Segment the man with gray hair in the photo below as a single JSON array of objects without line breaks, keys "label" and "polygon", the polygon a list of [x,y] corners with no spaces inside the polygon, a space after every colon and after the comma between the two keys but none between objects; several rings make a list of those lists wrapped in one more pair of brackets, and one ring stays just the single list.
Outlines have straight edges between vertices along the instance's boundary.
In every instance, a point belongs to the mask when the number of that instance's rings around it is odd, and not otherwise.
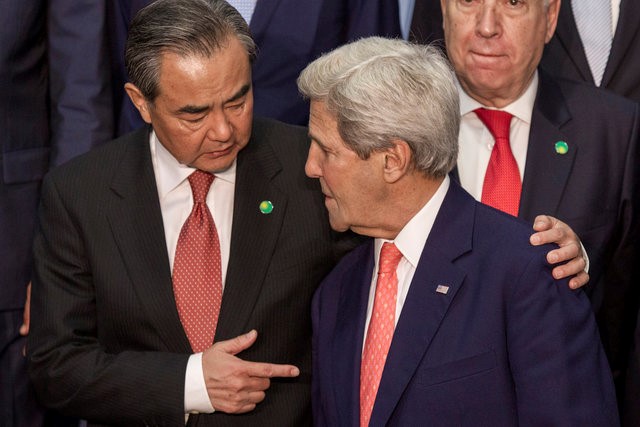
[{"label": "man with gray hair", "polygon": [[344,46],[316,60],[305,69],[298,80],[300,91],[312,101],[309,130],[312,141],[306,165],[306,175],[320,180],[332,228],[375,237],[345,256],[319,287],[313,301],[313,415],[316,426],[346,426],[557,425],[614,426],[618,423],[613,384],[587,297],[580,291],[570,290],[566,280],[555,280],[545,256],[550,246],[530,246],[530,227],[520,220],[478,202],[448,177],[457,160],[459,113],[458,93],[449,64],[437,48],[381,38],[369,38]]},{"label": "man with gray hair", "polygon": [[157,0],[141,11],[132,24],[126,55],[131,82],[126,85],[127,92],[149,126],[117,140],[53,172],[45,179],[35,252],[35,276],[33,282],[32,328],[28,344],[31,377],[44,404],[96,424],[184,426],[186,413],[192,426],[310,426],[310,296],[338,257],[317,182],[305,177],[303,168],[309,144],[305,129],[252,117],[251,61],[256,51],[246,23],[235,9],[223,1],[193,0]]}]

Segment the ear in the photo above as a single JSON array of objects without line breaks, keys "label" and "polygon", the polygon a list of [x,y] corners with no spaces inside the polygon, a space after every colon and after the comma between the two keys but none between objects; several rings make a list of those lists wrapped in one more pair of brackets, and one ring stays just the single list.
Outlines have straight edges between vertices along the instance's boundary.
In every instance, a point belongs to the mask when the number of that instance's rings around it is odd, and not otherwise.
[{"label": "ear", "polygon": [[441,9],[442,19],[442,29],[445,30],[445,23],[446,19],[445,17],[446,5],[446,1],[448,0],[440,0]]},{"label": "ear", "polygon": [[392,147],[382,152],[384,163],[384,177],[386,182],[391,183],[397,181],[409,173],[412,168],[413,153],[407,142],[398,139],[392,141]]},{"label": "ear", "polygon": [[140,90],[136,86],[129,82],[127,82],[124,87],[130,99],[134,105],[139,111],[141,116],[145,122],[151,124],[151,117],[149,113],[149,103],[144,96]]},{"label": "ear", "polygon": [[550,0],[546,13],[547,25],[547,29],[545,37],[545,45],[549,42],[553,36],[555,32],[561,4],[561,0]]}]

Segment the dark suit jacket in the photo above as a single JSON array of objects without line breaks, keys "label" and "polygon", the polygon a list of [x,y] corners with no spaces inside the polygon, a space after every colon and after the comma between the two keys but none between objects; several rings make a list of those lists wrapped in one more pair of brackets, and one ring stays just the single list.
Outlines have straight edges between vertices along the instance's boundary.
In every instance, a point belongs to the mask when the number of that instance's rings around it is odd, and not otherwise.
[{"label": "dark suit jacket", "polygon": [[[452,182],[423,251],[395,330],[372,413],[370,426],[551,426],[613,426],[618,423],[613,385],[589,303],[582,291],[570,291],[566,282],[553,280],[544,256],[551,246],[534,247],[529,244],[530,225],[476,202],[456,184]],[[314,364],[313,377],[314,420],[317,426],[357,426],[359,417],[359,375],[367,302],[373,269],[373,246],[371,242],[357,248],[345,257],[323,282],[314,298],[312,311]],[[438,285],[449,286],[446,294],[435,291]]]},{"label": "dark suit jacket", "polygon": [[[610,54],[601,86],[640,103],[640,24],[640,2],[633,0],[621,0],[619,20],[613,40]],[[594,84],[593,79],[576,25],[571,6],[570,1],[562,1],[556,33],[545,49],[541,63],[542,67],[556,76]]]},{"label": "dark suit jacket", "polygon": [[[158,198],[145,127],[51,173],[44,181],[39,230],[35,243],[36,274],[33,285],[32,331],[29,338],[31,377],[44,403],[93,422],[120,425],[184,425],[184,377],[190,347],[177,314]],[[238,356],[246,360],[290,363],[301,367],[301,377],[290,380],[274,379],[264,401],[253,412],[239,417],[218,413],[193,417],[189,425],[242,426],[300,426],[310,423],[310,303],[313,292],[335,260],[332,236],[318,183],[305,176],[303,167],[309,145],[305,130],[270,121],[255,120],[251,141],[238,155],[230,258],[215,341],[226,340],[255,328],[259,334],[256,344]],[[270,200],[274,206],[272,214],[262,214],[258,207],[262,200]]]},{"label": "dark suit jacket", "polygon": [[[365,36],[378,35],[394,37],[400,35],[397,0],[259,0],[256,5],[250,24],[250,28],[259,50],[253,69],[254,97],[254,112],[258,115],[272,118],[299,125],[307,125],[309,109],[308,104],[298,93],[296,80],[302,69],[322,53],[327,52],[345,43]],[[116,113],[120,117],[119,132],[125,133],[144,124],[121,88],[127,79],[123,61],[123,53],[130,21],[138,10],[152,0],[118,0],[111,4],[112,28],[110,32],[117,85],[114,95],[121,101],[122,109]]]},{"label": "dark suit jacket", "polygon": [[413,15],[409,37],[410,40],[423,44],[434,43],[444,49],[444,41],[443,20],[440,0],[415,0]]},{"label": "dark suit jacket", "polygon": [[[637,199],[638,193],[637,185],[640,168],[638,148],[640,117],[637,104],[589,85],[555,80],[541,71],[538,92],[533,112],[521,198],[519,216],[530,222],[539,214],[550,214],[569,224],[581,239],[589,255],[591,279],[586,289],[595,311],[605,349],[609,358],[616,383],[620,385],[625,372],[633,327],[637,313],[640,291],[637,274],[633,274],[640,248],[637,243],[640,239]],[[570,149],[564,156],[555,152],[556,141],[565,141]]]},{"label": "dark suit jacket", "polygon": [[48,2],[3,1],[0,17],[0,167],[0,239],[0,310],[21,310],[24,304],[26,285],[30,279],[31,261],[30,251],[41,179],[50,166],[59,164],[99,143],[112,138],[111,103],[104,37],[104,2],[93,0],[57,0]]}]

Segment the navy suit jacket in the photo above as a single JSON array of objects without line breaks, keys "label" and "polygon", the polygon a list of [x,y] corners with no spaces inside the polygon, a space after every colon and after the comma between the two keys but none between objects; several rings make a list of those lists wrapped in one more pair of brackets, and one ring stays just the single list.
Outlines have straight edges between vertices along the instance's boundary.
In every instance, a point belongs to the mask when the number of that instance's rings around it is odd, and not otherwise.
[{"label": "navy suit jacket", "polygon": [[[640,2],[633,0],[621,0],[619,18],[613,40],[608,62],[603,77],[601,86],[640,103],[640,24]],[[556,76],[594,84],[592,76],[569,1],[562,1],[556,33],[545,49],[540,66]]]},{"label": "navy suit jacket", "polygon": [[[396,327],[371,417],[371,426],[514,426],[615,426],[618,422],[613,385],[589,302],[582,291],[571,291],[565,280],[555,281],[544,258],[550,246],[534,247],[529,244],[530,225],[477,202],[456,184],[452,182],[424,248]],[[359,377],[367,301],[374,266],[372,242],[368,242],[348,254],[322,283],[313,300],[313,395],[314,415],[316,426],[357,426],[359,417]],[[438,285],[448,286],[448,293],[436,292]]]},{"label": "navy suit jacket", "polygon": [[[259,0],[256,6],[249,26],[259,50],[257,58],[253,66],[254,102],[254,114],[300,125],[307,126],[309,105],[298,93],[296,80],[302,69],[322,53],[327,52],[347,42],[363,37],[374,35],[395,37],[400,35],[397,0]],[[127,80],[123,59],[124,46],[130,21],[138,10],[152,1],[148,0],[115,0],[110,7],[113,63],[117,86],[114,95],[119,101],[117,114],[119,122],[118,129],[121,135],[144,124],[137,112],[124,93],[122,86]]]},{"label": "navy suit jacket", "polygon": [[104,35],[105,2],[96,0],[56,0],[48,2],[11,0],[1,2],[0,22],[0,206],[0,310],[21,310],[24,304],[26,286],[31,276],[31,245],[41,180],[48,169],[86,151],[99,143],[112,138],[111,93]]}]

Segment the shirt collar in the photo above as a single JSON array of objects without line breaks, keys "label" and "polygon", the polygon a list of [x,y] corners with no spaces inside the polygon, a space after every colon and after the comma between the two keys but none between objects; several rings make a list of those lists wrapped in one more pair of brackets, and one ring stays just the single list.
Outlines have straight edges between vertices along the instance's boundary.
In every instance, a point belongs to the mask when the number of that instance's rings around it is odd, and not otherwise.
[{"label": "shirt collar", "polygon": [[[525,91],[520,97],[510,104],[500,109],[509,113],[520,120],[530,125],[530,123],[537,92],[539,79],[537,69],[530,83]],[[485,107],[480,103],[469,96],[463,89],[456,78],[456,83],[460,97],[460,112],[462,117],[478,108]]]},{"label": "shirt collar", "polygon": [[[150,147],[153,165],[156,177],[158,192],[161,199],[177,187],[191,175],[196,169],[192,167],[181,164],[175,158],[159,141],[154,131],[150,132]],[[236,165],[237,158],[228,169],[214,174],[216,178],[235,184]]]},{"label": "shirt collar", "polygon": [[[393,242],[413,268],[417,267],[425,244],[450,185],[450,179],[447,175],[432,197],[421,209],[402,229]],[[375,243],[376,259],[379,259],[379,255],[383,244],[389,240],[376,238]]]}]

